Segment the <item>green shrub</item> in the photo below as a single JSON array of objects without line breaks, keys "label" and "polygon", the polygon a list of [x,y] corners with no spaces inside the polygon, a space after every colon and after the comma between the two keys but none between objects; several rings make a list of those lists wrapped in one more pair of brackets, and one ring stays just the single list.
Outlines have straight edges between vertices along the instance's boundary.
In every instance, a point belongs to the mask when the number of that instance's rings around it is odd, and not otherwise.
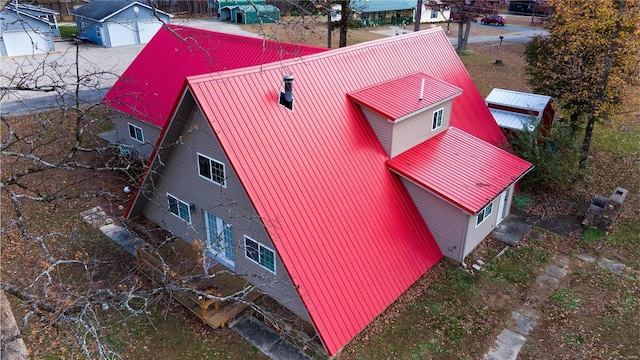
[{"label": "green shrub", "polygon": [[579,154],[579,148],[577,143],[571,139],[569,129],[563,126],[557,126],[549,137],[542,136],[539,131],[523,132],[515,132],[509,137],[509,141],[516,155],[530,162],[536,167],[524,177],[521,184],[525,188],[534,188],[539,190],[562,189],[567,188],[579,174],[578,164]]}]

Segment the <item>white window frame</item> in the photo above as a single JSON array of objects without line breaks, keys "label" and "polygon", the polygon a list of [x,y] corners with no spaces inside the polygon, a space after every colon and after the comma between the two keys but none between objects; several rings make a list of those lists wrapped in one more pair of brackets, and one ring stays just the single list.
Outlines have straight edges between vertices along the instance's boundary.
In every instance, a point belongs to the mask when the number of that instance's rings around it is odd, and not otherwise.
[{"label": "white window frame", "polygon": [[[274,250],[253,239],[246,235],[244,235],[245,250],[244,253],[246,258],[255,263],[259,265],[270,272],[276,275],[276,254]],[[269,251],[273,254],[273,270],[264,265],[262,259],[261,260],[262,249]],[[258,250],[257,255],[258,253],[258,261],[248,256],[247,254],[249,247],[246,241],[250,241],[257,244]]]},{"label": "white window frame", "polygon": [[[191,224],[191,209],[189,204],[183,201],[175,196],[170,194],[171,193],[166,193],[167,197],[168,211],[173,215],[189,224]],[[175,200],[177,204],[177,213],[174,213],[171,209],[171,199]],[[180,212],[181,206],[179,205],[183,205],[186,209],[186,215],[188,216],[188,220],[182,217],[181,214],[181,210]]]},{"label": "white window frame", "polygon": [[435,10],[431,10],[431,14],[430,19],[437,19],[438,17],[439,12]]},{"label": "white window frame", "polygon": [[482,224],[485,220],[491,216],[492,212],[493,205],[493,201],[492,201],[481,210],[480,211],[476,216],[476,227],[477,227]]},{"label": "white window frame", "polygon": [[[196,158],[198,170],[198,175],[202,178],[221,186],[226,189],[226,165],[222,162],[214,159],[208,156],[198,152]],[[222,166],[222,183],[218,182],[219,181],[214,180],[214,170],[212,166],[213,162]],[[200,157],[206,158],[209,162],[209,167],[208,171],[211,176],[210,178],[206,176],[202,175],[201,170]]]},{"label": "white window frame", "polygon": [[440,128],[442,127],[443,119],[444,108],[441,108],[433,112],[432,121],[432,126],[431,130],[435,130]]},{"label": "white window frame", "polygon": [[[144,138],[143,129],[140,127],[130,123],[126,123],[128,124],[128,129],[129,137],[134,140],[141,143],[144,143]],[[136,137],[131,136],[132,131],[131,131],[133,128],[135,135],[136,133]],[[140,139],[137,138],[138,132],[137,132],[139,129]]]}]

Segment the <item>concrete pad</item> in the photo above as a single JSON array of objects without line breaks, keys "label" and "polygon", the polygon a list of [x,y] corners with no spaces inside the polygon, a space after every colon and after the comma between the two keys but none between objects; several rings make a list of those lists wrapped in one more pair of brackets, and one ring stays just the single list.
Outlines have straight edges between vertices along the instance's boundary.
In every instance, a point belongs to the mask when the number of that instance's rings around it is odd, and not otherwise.
[{"label": "concrete pad", "polygon": [[540,220],[535,225],[559,235],[564,236],[568,236],[572,232],[577,230],[581,228],[581,222],[572,216],[568,215],[558,215]]},{"label": "concrete pad", "polygon": [[117,139],[116,130],[111,130],[109,131],[103,132],[98,134],[99,137],[105,140],[110,143],[116,143]]},{"label": "concrete pad", "polygon": [[271,329],[255,318],[251,316],[247,316],[230,324],[229,327],[257,348],[268,357],[275,360],[308,360],[311,358],[299,349],[281,337]]},{"label": "concrete pad", "polygon": [[515,216],[509,216],[496,226],[491,236],[497,240],[512,246],[517,246],[522,239],[526,236],[532,225],[532,223],[523,218]]},{"label": "concrete pad", "polygon": [[140,245],[145,243],[142,239],[132,236],[130,232],[125,228],[121,226],[113,224],[108,224],[101,227],[100,226],[100,230],[107,236],[115,242],[120,245],[126,250],[134,256],[136,255],[135,249],[135,245]]}]

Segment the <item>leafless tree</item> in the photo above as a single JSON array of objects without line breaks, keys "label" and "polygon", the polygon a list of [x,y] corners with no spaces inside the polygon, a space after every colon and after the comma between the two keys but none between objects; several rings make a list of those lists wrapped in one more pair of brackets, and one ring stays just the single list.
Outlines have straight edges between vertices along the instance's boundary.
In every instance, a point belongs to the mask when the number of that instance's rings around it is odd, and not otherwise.
[{"label": "leafless tree", "polygon": [[[99,204],[110,214],[121,215],[128,199],[122,187],[137,185],[142,169],[141,163],[124,155],[117,146],[100,139],[97,134],[110,126],[110,113],[102,105],[82,100],[87,92],[101,94],[100,89],[117,77],[119,71],[101,68],[98,64],[84,64],[83,45],[74,44],[63,53],[15,58],[4,63],[0,83],[0,101],[18,105],[10,115],[3,114],[0,119],[2,165],[0,191],[2,216],[0,231],[3,247],[0,286],[3,322],[3,331],[0,338],[3,353],[17,347],[19,354],[26,353],[22,336],[33,331],[48,332],[56,342],[74,345],[74,351],[88,358],[112,359],[121,357],[104,339],[109,327],[104,318],[116,318],[123,322],[132,317],[148,315],[152,304],[166,294],[179,292],[211,300],[245,302],[265,317],[277,321],[278,316],[245,299],[254,286],[250,285],[233,294],[222,296],[210,293],[190,284],[188,280],[202,280],[220,275],[206,270],[187,279],[174,277],[169,269],[162,266],[161,277],[154,283],[149,283],[135,271],[134,263],[127,253],[112,250],[106,251],[100,233],[87,230],[77,213]],[[13,311],[19,320],[4,327],[4,319],[14,319],[4,295],[19,305]],[[157,248],[175,240],[173,236],[163,237]],[[155,252],[160,262],[166,261],[160,253]],[[48,110],[39,109],[43,103]]]}]

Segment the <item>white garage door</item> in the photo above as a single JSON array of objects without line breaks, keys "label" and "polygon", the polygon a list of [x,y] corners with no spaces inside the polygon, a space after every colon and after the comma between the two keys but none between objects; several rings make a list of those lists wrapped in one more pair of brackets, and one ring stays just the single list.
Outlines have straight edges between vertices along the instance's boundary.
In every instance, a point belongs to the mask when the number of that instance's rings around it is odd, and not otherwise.
[{"label": "white garage door", "polygon": [[49,46],[45,35],[37,33],[32,30],[30,31],[24,31],[4,32],[3,36],[8,57],[9,56],[28,55],[45,53],[49,51]]},{"label": "white garage door", "polygon": [[133,45],[137,44],[137,40],[135,32],[135,27],[133,22],[123,22],[121,23],[109,23],[108,26],[109,35],[111,47],[114,47],[128,45]]},{"label": "white garage door", "polygon": [[163,23],[159,21],[140,21],[138,24],[140,43],[143,44],[147,44],[156,33],[163,25]]}]

